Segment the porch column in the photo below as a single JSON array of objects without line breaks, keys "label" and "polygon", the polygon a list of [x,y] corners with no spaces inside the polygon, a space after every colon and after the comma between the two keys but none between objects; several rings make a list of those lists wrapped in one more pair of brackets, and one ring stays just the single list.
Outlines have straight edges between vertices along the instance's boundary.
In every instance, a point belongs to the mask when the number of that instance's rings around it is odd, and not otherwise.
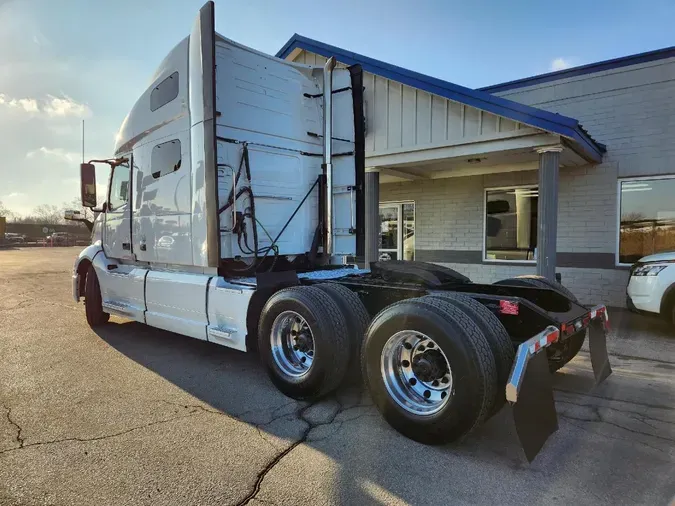
[{"label": "porch column", "polygon": [[537,274],[555,281],[557,237],[558,191],[559,167],[560,152],[563,150],[562,146],[551,146],[536,150],[539,154],[538,223],[537,250]]},{"label": "porch column", "polygon": [[371,262],[377,261],[379,256],[380,225],[379,214],[379,169],[373,168],[366,168],[365,181],[365,267],[369,268]]}]

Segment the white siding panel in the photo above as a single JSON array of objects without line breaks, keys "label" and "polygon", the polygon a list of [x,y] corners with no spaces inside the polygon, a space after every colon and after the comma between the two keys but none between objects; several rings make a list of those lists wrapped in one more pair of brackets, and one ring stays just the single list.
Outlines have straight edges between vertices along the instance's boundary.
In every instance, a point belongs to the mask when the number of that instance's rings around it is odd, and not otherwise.
[{"label": "white siding panel", "polygon": [[448,105],[448,100],[437,96],[432,96],[432,103],[431,112],[432,116],[431,121],[431,142],[434,143],[441,142],[446,140],[447,114],[446,110]]},{"label": "white siding panel", "polygon": [[485,112],[482,113],[481,130],[481,134],[485,135],[499,132],[498,131],[498,127],[499,117],[495,115]]},{"label": "white siding panel", "polygon": [[463,137],[464,129],[464,108],[463,104],[451,101],[448,101],[447,121],[446,119],[447,127],[447,140],[458,140]]},{"label": "white siding panel", "polygon": [[482,112],[477,109],[470,107],[464,107],[464,132],[463,137],[475,137],[479,135],[480,131],[480,120],[481,122],[480,113]]},{"label": "white siding panel", "polygon": [[402,146],[402,85],[394,81],[389,81],[388,125],[387,140],[388,138],[388,148],[397,148]]},{"label": "white siding panel", "polygon": [[374,95],[374,122],[372,135],[374,133],[374,151],[387,150],[388,104],[389,100],[388,93],[388,80],[379,76],[375,76]]},{"label": "white siding panel", "polygon": [[499,127],[499,131],[502,132],[513,131],[517,129],[517,123],[511,120],[502,117],[500,118]]},{"label": "white siding panel", "polygon": [[417,113],[416,144],[421,145],[431,143],[431,103],[432,95],[426,92],[420,90],[416,90],[417,94]]},{"label": "white siding panel", "polygon": [[402,115],[402,146],[411,146],[415,145],[416,141],[416,90],[410,86],[403,85],[402,102],[403,106]]}]

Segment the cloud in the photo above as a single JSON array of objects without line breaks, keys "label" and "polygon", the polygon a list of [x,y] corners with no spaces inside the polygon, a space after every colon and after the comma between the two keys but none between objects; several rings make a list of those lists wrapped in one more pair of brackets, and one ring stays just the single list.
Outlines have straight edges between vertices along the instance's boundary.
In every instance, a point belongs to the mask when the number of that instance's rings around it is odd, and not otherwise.
[{"label": "cloud", "polygon": [[34,98],[16,98],[10,97],[3,93],[0,93],[0,106],[5,106],[14,109],[33,114],[45,114],[51,118],[63,118],[68,117],[85,118],[91,116],[91,109],[85,104],[79,103],[67,96],[59,97],[48,95],[48,98],[39,100]]},{"label": "cloud", "polygon": [[558,71],[566,69],[572,67],[572,63],[568,60],[561,57],[557,58],[556,58],[551,62],[550,66],[550,70],[553,71]]},{"label": "cloud", "polygon": [[67,151],[61,148],[48,148],[43,146],[36,150],[31,151],[26,154],[26,158],[30,159],[38,157],[38,156],[46,158],[53,158],[71,163],[77,163],[82,155],[76,152]]},{"label": "cloud", "polygon": [[24,196],[27,194],[20,192],[11,192],[3,197],[3,198],[8,199],[19,198]]},{"label": "cloud", "polygon": [[91,111],[87,105],[78,103],[69,97],[60,98],[49,95],[49,99],[43,108],[44,112],[49,116],[54,117],[61,117],[72,116],[82,118],[87,117],[91,115]]},{"label": "cloud", "polygon": [[9,97],[1,92],[0,94],[0,105],[4,105],[11,108],[16,109],[21,109],[26,112],[33,113],[38,111],[38,102],[34,99],[26,98],[22,98],[18,99]]}]

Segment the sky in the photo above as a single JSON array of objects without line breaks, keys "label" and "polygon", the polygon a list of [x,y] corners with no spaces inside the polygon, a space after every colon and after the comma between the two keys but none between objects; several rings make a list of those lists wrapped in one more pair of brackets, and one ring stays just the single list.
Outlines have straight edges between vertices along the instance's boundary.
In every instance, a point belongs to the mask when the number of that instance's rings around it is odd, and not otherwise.
[{"label": "sky", "polygon": [[[148,85],[155,68],[173,46],[188,34],[203,0],[0,0],[0,174],[0,202],[14,213],[27,214],[37,205],[69,202],[79,194],[79,164],[81,160],[81,121],[85,119],[85,157],[111,157],[116,133],[124,117]],[[216,30],[224,36],[273,55],[296,33],[464,86],[481,87],[570,67],[675,45],[672,26],[675,12],[674,1],[570,0],[563,2],[483,0],[369,0],[313,1],[241,0],[216,0]]]}]

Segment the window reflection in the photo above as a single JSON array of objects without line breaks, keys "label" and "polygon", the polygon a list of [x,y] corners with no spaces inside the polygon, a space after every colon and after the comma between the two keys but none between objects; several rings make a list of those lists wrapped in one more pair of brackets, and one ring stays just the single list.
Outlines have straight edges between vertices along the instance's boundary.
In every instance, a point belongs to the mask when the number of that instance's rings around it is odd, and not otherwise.
[{"label": "window reflection", "polygon": [[485,255],[487,260],[535,260],[535,252],[537,241],[538,191],[536,187],[487,190],[486,195],[485,238]]},{"label": "window reflection", "polygon": [[675,250],[675,187],[675,179],[665,179],[621,181],[620,204],[619,262],[630,264],[638,261],[641,257],[656,253]]}]

